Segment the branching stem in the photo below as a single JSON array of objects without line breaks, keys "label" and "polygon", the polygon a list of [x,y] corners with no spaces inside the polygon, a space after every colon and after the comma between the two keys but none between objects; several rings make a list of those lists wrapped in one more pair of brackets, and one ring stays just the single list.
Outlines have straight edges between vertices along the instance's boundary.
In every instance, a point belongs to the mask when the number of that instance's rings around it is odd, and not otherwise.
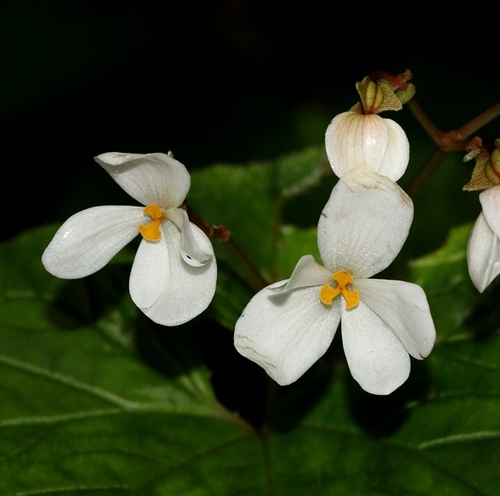
[{"label": "branching stem", "polygon": [[474,118],[462,126],[458,129],[447,132],[443,132],[437,128],[420,106],[413,98],[406,103],[412,113],[437,146],[446,152],[466,150],[471,135],[495,118],[500,115],[500,101]]},{"label": "branching stem", "polygon": [[448,153],[454,151],[464,151],[471,148],[476,143],[482,141],[477,137],[469,138],[477,131],[492,120],[500,115],[500,101],[466,123],[458,129],[447,132],[443,132],[437,128],[420,106],[414,99],[410,99],[406,104],[416,119],[422,126],[437,146],[418,170],[408,184],[405,189],[408,195],[414,200],[428,180],[434,174],[445,159]]}]

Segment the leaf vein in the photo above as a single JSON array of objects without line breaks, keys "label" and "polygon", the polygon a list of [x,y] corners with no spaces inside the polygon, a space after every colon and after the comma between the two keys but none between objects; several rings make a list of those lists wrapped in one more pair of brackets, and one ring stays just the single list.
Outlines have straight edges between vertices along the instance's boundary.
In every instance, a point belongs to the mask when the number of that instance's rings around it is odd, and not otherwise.
[{"label": "leaf vein", "polygon": [[4,355],[0,355],[0,364],[22,371],[28,374],[34,375],[88,394],[94,397],[96,397],[121,408],[127,411],[132,410],[136,408],[136,404],[125,399],[115,394],[97,387],[82,382],[75,378],[52,371],[8,357]]}]

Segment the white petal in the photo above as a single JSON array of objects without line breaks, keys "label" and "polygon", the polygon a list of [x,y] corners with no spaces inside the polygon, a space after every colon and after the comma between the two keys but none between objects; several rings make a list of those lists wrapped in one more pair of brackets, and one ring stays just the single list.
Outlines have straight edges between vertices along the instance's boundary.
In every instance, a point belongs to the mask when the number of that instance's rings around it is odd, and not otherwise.
[{"label": "white petal", "polygon": [[361,164],[365,164],[372,170],[396,181],[404,174],[409,162],[409,142],[406,134],[399,124],[394,121],[375,114],[366,115],[351,111],[347,111],[337,115],[331,122],[327,129],[325,137],[327,156],[334,172],[338,177],[342,177],[347,171]]},{"label": "white petal", "polygon": [[120,186],[124,190],[132,197],[144,205],[155,204],[163,208],[177,207],[182,204],[186,197],[191,183],[190,176],[184,165],[173,158],[163,153],[137,154],[110,152],[95,157],[96,162],[102,166]]},{"label": "white petal", "polygon": [[361,301],[356,308],[349,310],[342,307],[342,339],[348,366],[353,377],[365,391],[373,394],[386,395],[391,393],[405,382],[409,376],[411,365],[409,356],[399,339],[395,335],[377,315]]},{"label": "white petal", "polygon": [[346,270],[356,278],[368,278],[388,267],[400,251],[407,238],[413,218],[413,203],[403,190],[394,182],[363,167],[357,167],[348,173],[336,184],[318,222],[318,246],[324,266],[333,272],[340,270]]},{"label": "white petal", "polygon": [[483,292],[489,285],[500,273],[500,238],[494,233],[486,219],[484,213],[481,213],[474,224],[469,237],[467,249],[467,259],[469,275],[474,285],[479,292]]},{"label": "white petal", "polygon": [[373,279],[363,279],[355,281],[354,287],[359,290],[361,299],[392,331],[400,340],[408,353],[416,359],[422,359],[429,355],[435,343],[436,332],[433,320],[424,290],[416,284],[400,281]]},{"label": "white petal", "polygon": [[[215,257],[211,257],[209,262],[200,267],[194,267],[186,263],[182,257],[180,249],[181,234],[172,222],[164,222],[161,226],[162,235],[159,241],[155,242],[148,241],[143,239],[138,249],[131,272],[129,288],[132,299],[137,306],[153,321],[162,325],[171,326],[179,325],[192,319],[204,311],[212,300],[215,292],[217,272]],[[198,244],[208,251],[212,249],[211,243],[203,232],[193,225],[193,232]]]},{"label": "white petal", "polygon": [[497,237],[500,237],[500,185],[498,185],[487,189],[481,192],[479,196],[480,201],[485,218],[493,232],[495,233]]},{"label": "white petal", "polygon": [[304,255],[298,262],[289,280],[282,281],[269,286],[267,287],[277,292],[289,291],[300,288],[323,285],[332,283],[332,274],[329,270],[317,263],[312,255]]},{"label": "white petal", "polygon": [[200,245],[194,233],[194,229],[195,225],[190,222],[186,211],[179,208],[172,208],[167,211],[168,217],[178,228],[181,232],[180,247],[182,256],[188,264],[196,267],[204,265],[213,257],[213,249],[211,245],[205,249],[207,237],[201,238],[204,242]]},{"label": "white petal", "polygon": [[279,295],[266,288],[255,295],[246,307],[235,326],[234,344],[240,354],[259,365],[280,385],[287,385],[296,381],[327,351],[333,339],[340,320],[340,299],[335,300],[331,306],[324,306],[319,299],[319,289],[315,287],[297,290]]},{"label": "white petal", "polygon": [[42,262],[48,272],[60,278],[69,279],[81,278],[96,272],[109,262],[112,257],[138,234],[138,226],[146,220],[142,207],[126,206],[100,206],[87,209],[72,216],[60,227],[42,255]]}]

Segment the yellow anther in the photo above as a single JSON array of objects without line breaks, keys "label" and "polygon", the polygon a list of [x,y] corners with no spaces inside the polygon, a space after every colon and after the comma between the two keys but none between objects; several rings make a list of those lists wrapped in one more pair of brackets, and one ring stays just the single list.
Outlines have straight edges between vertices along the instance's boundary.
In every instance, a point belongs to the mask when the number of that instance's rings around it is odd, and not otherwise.
[{"label": "yellow anther", "polygon": [[334,298],[341,294],[341,289],[338,287],[333,288],[328,284],[324,284],[320,291],[320,298],[323,303],[327,305],[331,305],[333,301]]},{"label": "yellow anther", "polygon": [[150,216],[152,220],[147,224],[138,226],[138,230],[145,239],[149,241],[156,241],[160,239],[161,235],[159,228],[161,223],[165,217],[162,211],[158,205],[154,204],[150,204],[143,209],[145,214]]},{"label": "yellow anther", "polygon": [[359,302],[359,290],[349,290],[348,285],[354,281],[353,275],[345,271],[337,271],[332,275],[332,279],[337,283],[336,287],[326,284],[320,289],[320,298],[323,303],[327,305],[331,305],[333,301],[338,295],[342,294],[346,302],[346,308],[348,309],[356,307]]}]

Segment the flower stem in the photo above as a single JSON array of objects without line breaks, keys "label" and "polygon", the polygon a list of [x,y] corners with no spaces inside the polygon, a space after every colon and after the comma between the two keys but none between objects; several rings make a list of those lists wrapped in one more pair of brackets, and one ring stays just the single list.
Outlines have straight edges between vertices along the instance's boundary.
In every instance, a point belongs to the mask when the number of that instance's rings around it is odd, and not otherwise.
[{"label": "flower stem", "polygon": [[498,102],[464,125],[457,131],[463,138],[467,138],[477,131],[482,127],[500,115],[500,102]]},{"label": "flower stem", "polygon": [[208,237],[219,241],[225,243],[233,257],[238,261],[240,265],[246,272],[251,282],[257,290],[263,289],[268,283],[257,268],[246,254],[236,242],[232,236],[230,230],[223,225],[214,225],[201,219],[194,209],[193,209],[185,202],[184,207],[188,214],[190,221],[202,229]]},{"label": "flower stem", "polygon": [[500,101],[466,123],[457,130],[453,130],[448,132],[443,132],[437,128],[414,99],[412,99],[406,103],[417,120],[427,132],[436,145],[445,151],[460,151],[466,149],[471,135],[495,118],[500,115]]},{"label": "flower stem", "polygon": [[438,146],[433,149],[433,151],[419,168],[417,172],[410,180],[404,189],[410,198],[414,201],[429,179],[437,170],[448,154]]},{"label": "flower stem", "polygon": [[240,264],[246,272],[249,278],[249,279],[257,290],[260,290],[266,287],[269,283],[265,279],[257,268],[249,258],[246,254],[236,242],[232,236],[230,236],[224,241],[227,246],[229,250],[234,257]]}]

